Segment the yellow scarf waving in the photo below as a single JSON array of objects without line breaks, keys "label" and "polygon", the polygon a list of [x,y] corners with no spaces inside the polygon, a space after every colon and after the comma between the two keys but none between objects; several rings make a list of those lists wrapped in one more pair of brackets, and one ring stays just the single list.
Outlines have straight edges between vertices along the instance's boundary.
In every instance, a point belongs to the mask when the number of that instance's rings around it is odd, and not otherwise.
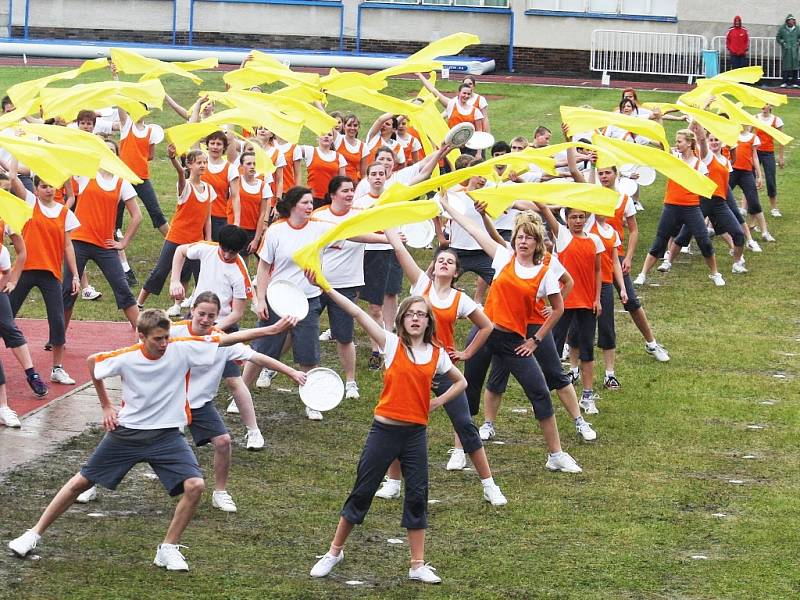
[{"label": "yellow scarf waving", "polygon": [[786,145],[791,142],[794,138],[775,128],[765,123],[750,113],[744,110],[737,104],[735,104],[723,96],[719,96],[712,104],[713,107],[729,115],[732,120],[745,125],[749,125],[763,131],[772,137],[776,141],[782,145]]},{"label": "yellow scarf waving", "polygon": [[560,182],[558,183],[526,183],[487,188],[466,192],[470,197],[477,201],[487,203],[486,213],[494,219],[498,218],[503,212],[517,200],[527,200],[546,204],[573,208],[607,216],[613,216],[616,204],[619,198],[619,192],[589,183]]},{"label": "yellow scarf waving", "polygon": [[788,103],[788,99],[786,95],[731,81],[715,78],[698,80],[696,88],[680,96],[678,101],[691,106],[701,107],[713,96],[718,97],[724,94],[730,95],[747,106],[761,108],[766,104],[778,106]]},{"label": "yellow scarf waving", "polygon": [[175,75],[189,79],[199,85],[203,80],[191,72],[200,69],[212,69],[218,67],[218,59],[211,57],[189,62],[178,62],[172,63],[146,57],[134,52],[118,48],[112,48],[110,52],[112,61],[119,72],[127,74],[143,74],[139,81],[144,81],[170,74]]},{"label": "yellow scarf waving", "polygon": [[693,107],[682,104],[662,103],[645,103],[646,108],[659,108],[664,114],[672,110],[682,112],[690,116],[711,133],[726,145],[735,145],[742,127],[739,123],[703,109]]},{"label": "yellow scarf waving", "polygon": [[95,177],[101,160],[97,157],[87,153],[85,149],[57,144],[50,144],[45,142],[13,137],[0,136],[0,147],[6,150],[20,162],[25,164],[43,180],[54,187],[60,187],[70,177],[74,175],[82,175],[88,177]]},{"label": "yellow scarf waving", "polygon": [[0,188],[0,220],[4,221],[14,233],[18,233],[22,232],[25,223],[32,218],[33,208],[24,201],[12,194]]},{"label": "yellow scarf waving", "polygon": [[610,125],[614,125],[627,131],[640,134],[662,144],[663,149],[669,147],[663,126],[651,120],[599,110],[565,106],[560,106],[562,122],[566,124],[571,132],[589,131]]},{"label": "yellow scarf waving", "polygon": [[107,58],[100,58],[87,60],[76,69],[65,71],[44,77],[18,83],[8,88],[7,94],[17,108],[36,98],[40,91],[46,87],[52,82],[57,81],[74,79],[84,73],[108,67],[108,63]]}]

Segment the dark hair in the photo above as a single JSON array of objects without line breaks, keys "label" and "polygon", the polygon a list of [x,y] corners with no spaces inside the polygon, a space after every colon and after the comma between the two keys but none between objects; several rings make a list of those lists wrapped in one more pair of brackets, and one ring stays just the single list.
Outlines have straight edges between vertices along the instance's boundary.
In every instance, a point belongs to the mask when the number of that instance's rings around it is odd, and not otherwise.
[{"label": "dark hair", "polygon": [[382,168],[384,169],[386,168],[384,164],[379,162],[372,162],[366,167],[365,172],[365,176],[368,176],[372,168],[377,166]]},{"label": "dark hair", "polygon": [[210,141],[215,139],[222,141],[223,145],[223,150],[227,150],[228,144],[228,139],[224,132],[218,130],[211,133],[205,139],[205,144],[208,145]]},{"label": "dark hair", "polygon": [[34,188],[37,188],[41,182],[42,183],[47,186],[54,187],[53,186],[44,180],[38,175],[34,175],[33,178],[33,182]]},{"label": "dark hair", "polygon": [[382,153],[387,152],[391,154],[394,162],[398,163],[397,157],[393,149],[388,146],[379,146],[374,155],[377,160],[377,156]]},{"label": "dark hair", "polygon": [[75,120],[76,122],[85,121],[91,121],[93,124],[96,123],[97,117],[95,111],[91,110],[80,110]]},{"label": "dark hair", "polygon": [[404,326],[405,314],[410,306],[416,303],[422,303],[426,305],[428,317],[428,322],[423,333],[423,342],[427,344],[439,345],[435,342],[436,330],[435,320],[429,303],[423,296],[409,296],[400,302],[395,319],[395,328],[400,341],[412,356],[412,360],[415,360],[411,343],[410,337]]},{"label": "dark hair", "polygon": [[107,138],[103,140],[108,146],[109,144],[113,146],[115,154],[119,156],[119,147],[118,143],[113,139],[111,138]]},{"label": "dark hair", "polygon": [[629,98],[624,98],[619,102],[618,109],[621,114],[625,105],[630,105],[634,111],[638,113],[638,107],[635,101]]},{"label": "dark hair", "polygon": [[551,133],[550,129],[544,126],[539,125],[535,130],[534,133],[534,137],[537,137],[546,133]]},{"label": "dark hair", "polygon": [[350,183],[355,185],[353,179],[347,176],[342,176],[338,175],[333,177],[329,183],[327,192],[325,198],[325,204],[330,204],[332,201],[332,197],[337,193],[344,183]]},{"label": "dark hair", "polygon": [[456,288],[455,284],[459,277],[463,274],[461,261],[456,250],[447,246],[443,247],[439,246],[436,250],[433,256],[432,261],[426,273],[431,280],[433,280],[433,273],[436,261],[441,254],[446,253],[450,253],[455,259],[456,273],[451,282],[451,287]]},{"label": "dark hair", "polygon": [[218,235],[218,242],[220,247],[224,250],[238,253],[243,251],[247,246],[249,242],[247,234],[242,228],[232,224],[228,224],[219,229]]},{"label": "dark hair", "polygon": [[276,208],[280,216],[284,218],[288,218],[293,207],[297,205],[304,196],[312,194],[311,190],[309,188],[301,186],[296,186],[289,189],[282,198],[277,201]]},{"label": "dark hair", "polygon": [[5,95],[0,102],[0,106],[4,111],[6,106],[7,105],[14,105],[13,101],[12,101],[8,95]]},{"label": "dark hair", "polygon": [[240,164],[243,163],[244,159],[248,157],[253,157],[255,160],[256,154],[252,151],[246,151],[241,154],[239,158],[240,160]]},{"label": "dark hair", "polygon": [[200,149],[192,149],[185,154],[182,158],[181,161],[184,167],[185,177],[188,178],[189,176],[189,170],[188,165],[195,162],[198,157],[206,154]]},{"label": "dark hair", "polygon": [[477,80],[474,76],[470,75],[466,75],[462,80],[462,84],[466,83],[468,79],[469,80],[473,82],[473,86],[477,85]]},{"label": "dark hair", "polygon": [[509,153],[511,152],[511,147],[507,142],[503,141],[498,141],[492,145],[491,150],[491,154],[493,155],[498,152]]},{"label": "dark hair", "polygon": [[629,87],[622,90],[621,95],[622,93],[622,98],[624,98],[626,93],[631,93],[633,96],[634,101],[638,104],[638,95],[635,89]]},{"label": "dark hair", "polygon": [[468,85],[470,84],[464,83],[463,82],[459,85],[458,90],[459,93],[461,90],[466,88],[471,90],[469,91],[472,91],[472,86]]},{"label": "dark hair", "polygon": [[218,296],[214,292],[210,291],[204,291],[196,296],[192,304],[192,308],[196,308],[200,303],[209,303],[217,305],[217,311],[221,310],[221,302]]}]

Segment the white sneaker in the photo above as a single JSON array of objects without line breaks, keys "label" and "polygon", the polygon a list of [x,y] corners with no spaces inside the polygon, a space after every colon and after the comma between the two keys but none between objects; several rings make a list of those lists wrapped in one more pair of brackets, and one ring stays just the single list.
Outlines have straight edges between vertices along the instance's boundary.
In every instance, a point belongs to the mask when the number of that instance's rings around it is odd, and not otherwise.
[{"label": "white sneaker", "polygon": [[318,561],[314,566],[310,572],[311,577],[326,577],[336,565],[343,560],[344,554],[343,549],[337,557],[328,552],[322,557]]},{"label": "white sneaker", "polygon": [[569,362],[570,356],[570,348],[568,343],[565,343],[562,350],[561,357],[561,362],[565,364]]},{"label": "white sneaker", "polygon": [[660,362],[668,362],[670,358],[665,348],[656,342],[654,342],[653,346],[649,346],[646,342],[645,347],[646,352],[655,358]]},{"label": "white sneaker", "polygon": [[95,289],[91,284],[81,290],[81,299],[89,301],[96,300],[102,297],[102,292]]},{"label": "white sneaker", "polygon": [[248,430],[246,436],[246,449],[252,451],[257,451],[263,449],[265,444],[265,441],[259,429],[255,429],[251,430]]},{"label": "white sneaker", "polygon": [[479,429],[479,436],[482,441],[487,441],[492,439],[496,436],[496,432],[492,422],[484,422]]},{"label": "white sneaker", "polygon": [[576,420],[575,424],[576,428],[576,432],[582,437],[584,441],[594,441],[597,437],[596,431],[592,428],[590,423],[581,418],[580,420]]},{"label": "white sneaker", "polygon": [[360,398],[359,388],[356,381],[350,381],[345,383],[345,399],[354,399],[356,400]]},{"label": "white sneaker", "polygon": [[191,297],[186,296],[184,299],[180,304],[180,308],[190,308],[191,306]]},{"label": "white sneaker", "polygon": [[330,341],[332,340],[331,329],[327,329],[321,333],[319,336],[319,341],[324,341],[322,342]]},{"label": "white sneaker", "polygon": [[177,317],[181,315],[181,304],[176,302],[170,308],[166,310],[166,314],[171,318]]},{"label": "white sneaker", "polygon": [[175,544],[171,544],[161,543],[158,547],[156,556],[154,560],[154,564],[159,567],[165,567],[169,571],[189,571],[188,565],[179,548],[186,546]]},{"label": "white sneaker", "polygon": [[546,463],[546,468],[551,471],[559,471],[567,473],[581,473],[582,469],[572,457],[566,452],[562,451],[555,454],[550,454]]},{"label": "white sneaker", "polygon": [[764,231],[761,236],[764,241],[771,242],[775,242],[776,240],[768,231]]},{"label": "white sneaker", "polygon": [[747,273],[748,271],[743,262],[734,262],[732,266],[732,273],[735,274],[740,274]]},{"label": "white sneaker", "polygon": [[771,211],[771,216],[777,218],[781,218],[782,216],[782,214],[778,208],[772,208]]},{"label": "white sneaker", "polygon": [[680,248],[680,253],[683,254],[692,255],[693,253],[692,249],[691,248],[691,244]]},{"label": "white sneaker", "polygon": [[73,385],[76,383],[74,379],[70,377],[68,373],[61,367],[56,367],[52,369],[50,378],[52,382],[68,385]]},{"label": "white sneaker", "polygon": [[409,569],[408,575],[409,579],[419,581],[430,584],[439,584],[443,580],[434,573],[436,569],[428,564],[425,564],[415,569]]},{"label": "white sneaker", "polygon": [[646,280],[646,276],[644,273],[640,273],[633,281],[633,285],[638,286],[643,286]]},{"label": "white sneaker", "polygon": [[232,396],[228,396],[229,403],[228,407],[227,405],[226,413],[231,414],[239,414],[240,412],[238,406],[237,406],[235,401]]},{"label": "white sneaker", "polygon": [[32,530],[27,530],[25,533],[8,543],[7,546],[14,554],[21,558],[26,556],[30,552],[35,549],[38,543],[41,539],[41,536]]},{"label": "white sneaker", "polygon": [[669,272],[671,269],[672,264],[669,260],[665,259],[664,259],[661,264],[657,267],[657,271],[662,272]]},{"label": "white sneaker", "polygon": [[483,498],[493,506],[505,506],[508,502],[506,498],[503,494],[498,485],[492,483],[491,485],[483,486]]},{"label": "white sneaker", "polygon": [[323,421],[323,416],[321,412],[317,410],[312,409],[305,405],[305,412],[308,419],[314,421]]},{"label": "white sneaker", "polygon": [[601,397],[596,393],[592,393],[591,396],[582,395],[579,401],[579,407],[584,410],[588,414],[599,414],[599,410],[597,409],[596,402]]},{"label": "white sneaker", "polygon": [[6,427],[19,428],[21,427],[21,423],[17,415],[17,413],[8,406],[2,406],[0,409],[0,424],[4,424]]},{"label": "white sneaker", "polygon": [[752,251],[757,253],[762,252],[762,250],[759,244],[754,240],[752,239],[747,241],[746,246],[748,249]]},{"label": "white sneaker", "polygon": [[450,458],[446,466],[446,470],[450,471],[463,470],[466,466],[466,456],[464,450],[460,448],[452,448],[447,452],[450,454]]},{"label": "white sneaker", "polygon": [[710,275],[709,276],[709,277],[717,287],[721,287],[726,285],[725,281],[722,276],[719,272],[717,272]]},{"label": "white sneaker", "polygon": [[396,499],[400,497],[401,493],[401,481],[388,478],[387,476],[378,491],[376,492],[375,497],[386,499]]},{"label": "white sneaker", "polygon": [[97,486],[92,486],[87,490],[78,495],[76,499],[77,503],[85,504],[90,502],[96,500],[97,496]]},{"label": "white sneaker", "polygon": [[234,513],[237,512],[237,507],[227,491],[214,491],[212,495],[212,506],[219,509],[224,512]]},{"label": "white sneaker", "polygon": [[267,369],[262,369],[262,370],[256,382],[256,386],[260,388],[269,388],[273,379],[277,373],[274,371]]}]

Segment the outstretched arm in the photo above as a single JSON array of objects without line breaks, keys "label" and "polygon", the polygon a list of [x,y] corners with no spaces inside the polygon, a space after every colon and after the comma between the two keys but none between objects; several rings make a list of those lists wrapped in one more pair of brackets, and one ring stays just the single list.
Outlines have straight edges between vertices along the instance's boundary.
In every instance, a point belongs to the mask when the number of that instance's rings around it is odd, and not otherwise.
[{"label": "outstretched arm", "polygon": [[397,230],[391,229],[385,232],[385,236],[394,249],[396,257],[405,275],[414,287],[423,271],[420,268],[403,243]]},{"label": "outstretched arm", "polygon": [[540,213],[544,218],[553,234],[557,238],[560,227],[559,223],[548,206],[540,203],[535,203],[539,209]]},{"label": "outstretched arm", "polygon": [[425,88],[435,95],[437,99],[442,105],[447,106],[450,100],[450,98],[441,92],[421,73],[415,73],[420,80]]},{"label": "outstretched arm", "polygon": [[493,258],[500,246],[485,229],[477,227],[468,217],[451,208],[447,200],[447,193],[443,189],[440,193],[441,204],[450,215],[452,220],[456,221],[478,243],[486,254]]},{"label": "outstretched arm", "polygon": [[386,343],[386,332],[384,328],[376,323],[374,319],[358,306],[336,290],[331,289],[325,291],[329,298],[335,302],[345,313],[354,318],[370,337],[380,348],[384,348]]}]

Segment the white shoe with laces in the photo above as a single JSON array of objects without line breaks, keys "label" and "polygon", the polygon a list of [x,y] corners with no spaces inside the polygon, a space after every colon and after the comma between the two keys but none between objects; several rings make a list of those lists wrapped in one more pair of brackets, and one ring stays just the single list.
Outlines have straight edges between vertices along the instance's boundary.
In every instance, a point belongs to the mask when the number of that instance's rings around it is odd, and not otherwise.
[{"label": "white shoe with laces", "polygon": [[599,394],[594,393],[589,396],[582,396],[579,402],[579,407],[584,410],[588,414],[599,414],[599,411],[596,405],[596,400],[600,399],[599,398]]},{"label": "white shoe with laces", "polygon": [[591,423],[586,422],[582,417],[575,421],[576,431],[582,438],[585,441],[593,441],[597,438],[597,434],[595,430],[591,427]]},{"label": "white shoe with laces", "polygon": [[9,542],[7,546],[15,555],[21,558],[25,556],[37,547],[38,542],[41,540],[41,536],[32,530],[28,530],[20,536]]},{"label": "white shoe with laces", "polygon": [[84,300],[91,301],[96,300],[102,297],[102,293],[97,290],[91,285],[87,285],[87,287],[83,288],[81,292],[81,299]]},{"label": "white shoe with laces", "polygon": [[672,264],[669,260],[665,259],[664,259],[661,264],[657,267],[657,271],[662,272],[668,272],[671,270]]},{"label": "white shoe with laces", "polygon": [[682,254],[692,255],[693,253],[691,246],[692,245],[686,245],[688,246],[681,247],[680,252]]},{"label": "white shoe with laces", "polygon": [[97,496],[97,486],[92,486],[87,490],[78,495],[76,499],[77,503],[85,504],[90,502],[96,500]]},{"label": "white shoe with laces", "polygon": [[643,286],[646,281],[646,276],[644,273],[640,273],[633,281],[633,285],[638,286]]},{"label": "white shoe with laces", "polygon": [[778,208],[772,208],[771,211],[771,216],[777,218],[781,218],[782,216],[782,214]]},{"label": "white shoe with laces", "polygon": [[332,339],[331,329],[327,329],[321,333],[319,336],[319,341],[325,342],[333,340]]},{"label": "white shoe with laces", "polygon": [[508,502],[497,484],[492,484],[490,485],[483,486],[483,498],[493,506],[505,506]]},{"label": "white shoe with laces", "polygon": [[237,406],[235,401],[232,396],[229,396],[228,399],[229,403],[226,409],[226,413],[231,414],[239,414],[240,412],[238,406]]},{"label": "white shoe with laces", "polygon": [[263,449],[265,444],[265,441],[259,429],[253,429],[247,431],[246,438],[246,449],[252,451],[257,451]]},{"label": "white shoe with laces", "polygon": [[189,569],[185,558],[179,550],[186,547],[178,544],[173,544],[161,543],[158,547],[156,556],[154,560],[154,564],[159,567],[164,567],[169,571],[188,571]]},{"label": "white shoe with laces", "polygon": [[764,231],[761,236],[764,241],[769,242],[775,242],[776,240],[768,231]]},{"label": "white shoe with laces", "polygon": [[392,479],[386,477],[374,497],[385,499],[396,499],[400,497],[401,493],[401,481]]},{"label": "white shoe with laces", "polygon": [[581,473],[582,469],[572,457],[567,452],[561,451],[554,454],[550,454],[546,463],[546,468],[551,471],[559,471],[567,473]]},{"label": "white shoe with laces", "polygon": [[419,581],[430,584],[438,584],[442,582],[442,579],[435,574],[435,568],[428,564],[425,564],[419,567],[409,569],[408,576],[410,580]]},{"label": "white shoe with laces", "polygon": [[339,554],[335,556],[328,552],[319,559],[310,572],[310,576],[319,578],[327,576],[336,565],[343,560],[344,554],[342,549]]},{"label": "white shoe with laces", "polygon": [[63,367],[56,367],[52,369],[50,378],[52,382],[67,385],[73,385],[76,383],[74,379],[70,377]]},{"label": "white shoe with laces", "polygon": [[181,304],[176,301],[170,308],[166,310],[166,314],[171,318],[177,317],[181,315]]},{"label": "white shoe with laces", "polygon": [[262,370],[256,382],[256,386],[259,388],[269,388],[273,379],[277,373],[274,371],[267,369],[262,369]]},{"label": "white shoe with laces", "polygon": [[237,508],[229,493],[226,491],[221,491],[215,490],[212,495],[212,506],[224,512],[234,513],[237,512]]},{"label": "white shoe with laces", "polygon": [[746,242],[746,247],[750,250],[757,253],[763,252],[759,244],[755,240],[751,239]]},{"label": "white shoe with laces", "polygon": [[747,273],[748,271],[743,262],[734,262],[732,266],[732,273],[735,274],[740,274]]},{"label": "white shoe with laces", "polygon": [[452,448],[447,452],[450,454],[450,458],[446,466],[446,470],[450,471],[463,470],[466,466],[466,456],[464,450],[460,448]]},{"label": "white shoe with laces", "polygon": [[305,412],[308,419],[314,421],[323,421],[323,416],[321,412],[317,410],[312,409],[305,405]]},{"label": "white shoe with laces", "polygon": [[654,341],[652,345],[645,343],[645,349],[647,353],[654,357],[657,361],[662,362],[668,362],[670,358],[665,348],[661,345]]},{"label": "white shoe with laces", "polygon": [[0,423],[7,427],[16,428],[21,428],[21,423],[18,417],[17,413],[8,406],[2,406],[0,409]]},{"label": "white shoe with laces", "polygon": [[345,399],[354,399],[356,400],[360,398],[359,388],[356,381],[348,381],[345,385]]},{"label": "white shoe with laces", "polygon": [[721,287],[726,285],[726,283],[724,279],[721,274],[722,273],[717,272],[710,275],[709,276],[709,277],[717,287]]},{"label": "white shoe with laces", "polygon": [[492,439],[496,436],[496,432],[494,426],[492,422],[484,422],[479,429],[479,436],[482,441],[487,441]]}]

